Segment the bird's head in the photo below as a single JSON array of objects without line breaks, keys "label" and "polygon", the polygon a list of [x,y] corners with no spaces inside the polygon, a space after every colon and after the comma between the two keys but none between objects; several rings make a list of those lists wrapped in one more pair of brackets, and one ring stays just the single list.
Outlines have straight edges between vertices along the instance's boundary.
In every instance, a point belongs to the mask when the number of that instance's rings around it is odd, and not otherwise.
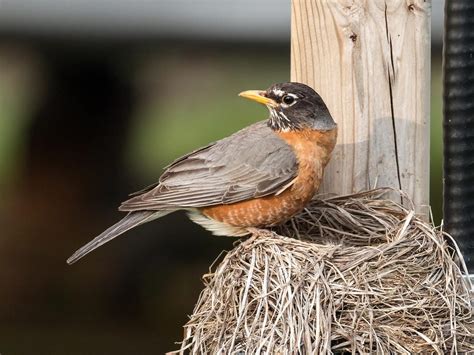
[{"label": "bird's head", "polygon": [[278,131],[287,131],[309,129],[326,131],[336,128],[336,124],[332,118],[326,105],[318,93],[308,86],[304,84],[295,82],[288,82],[275,84],[263,91],[259,90],[247,90],[238,95],[266,105],[270,113],[268,123],[271,128]]}]

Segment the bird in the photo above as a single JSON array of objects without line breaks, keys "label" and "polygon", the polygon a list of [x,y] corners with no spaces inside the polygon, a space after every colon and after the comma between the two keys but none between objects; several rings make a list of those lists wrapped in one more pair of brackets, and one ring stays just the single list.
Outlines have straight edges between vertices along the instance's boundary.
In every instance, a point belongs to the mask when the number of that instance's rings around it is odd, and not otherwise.
[{"label": "bird", "polygon": [[72,264],[95,249],[133,228],[179,210],[187,211],[189,218],[215,235],[240,237],[250,234],[256,229],[270,228],[283,223],[302,210],[318,191],[325,168],[329,161],[337,139],[337,126],[321,96],[312,88],[302,83],[294,82],[272,84],[267,90],[246,90],[238,95],[266,106],[270,112],[268,118],[246,127],[227,137],[197,149],[177,159],[167,166],[157,182],[133,194],[118,209],[127,213],[125,217],[78,250],[66,261]]}]

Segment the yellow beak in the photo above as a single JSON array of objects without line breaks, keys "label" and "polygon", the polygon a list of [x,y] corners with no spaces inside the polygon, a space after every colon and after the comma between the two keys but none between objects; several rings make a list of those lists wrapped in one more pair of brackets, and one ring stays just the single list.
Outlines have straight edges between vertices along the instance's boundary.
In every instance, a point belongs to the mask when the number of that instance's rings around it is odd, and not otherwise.
[{"label": "yellow beak", "polygon": [[267,98],[265,95],[264,97],[265,91],[255,90],[249,90],[239,93],[239,96],[255,101],[259,103],[271,106],[276,106],[277,104],[273,99]]}]

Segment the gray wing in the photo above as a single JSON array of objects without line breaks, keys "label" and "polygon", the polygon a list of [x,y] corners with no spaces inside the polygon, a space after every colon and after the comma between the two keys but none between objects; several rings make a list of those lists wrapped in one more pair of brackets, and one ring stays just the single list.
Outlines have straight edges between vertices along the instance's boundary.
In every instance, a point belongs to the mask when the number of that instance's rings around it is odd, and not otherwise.
[{"label": "gray wing", "polygon": [[167,167],[157,184],[139,192],[140,194],[122,203],[119,210],[126,211],[171,209],[212,206],[218,204],[229,204],[257,197],[267,196],[278,192],[287,185],[296,177],[298,164],[297,159],[291,147],[279,137],[262,121],[245,128],[230,136],[193,152],[180,158]]}]

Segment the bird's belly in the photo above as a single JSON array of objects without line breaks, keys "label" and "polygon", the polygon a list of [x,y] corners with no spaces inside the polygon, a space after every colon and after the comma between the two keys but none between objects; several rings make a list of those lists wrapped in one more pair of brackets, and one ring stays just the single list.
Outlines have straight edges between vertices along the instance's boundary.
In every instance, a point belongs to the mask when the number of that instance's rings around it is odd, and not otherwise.
[{"label": "bird's belly", "polygon": [[311,200],[318,188],[322,175],[322,168],[316,169],[305,169],[304,174],[300,173],[291,186],[279,195],[268,196],[226,205],[220,205],[208,207],[201,209],[201,213],[208,218],[233,226],[240,227],[270,227],[284,222],[303,209],[307,203]]},{"label": "bird's belly", "polygon": [[[281,132],[280,137],[286,141],[293,149],[298,159],[298,174],[289,187],[279,194],[248,200],[226,205],[211,206],[200,209],[201,216],[207,217],[207,222],[217,221],[211,228],[222,230],[217,233],[213,230],[213,234],[226,235],[245,235],[244,231],[246,227],[269,227],[281,224],[303,209],[312,198],[319,188],[323,176],[323,172],[335,143],[337,130],[333,130],[330,134],[323,134],[317,131],[299,132]],[[231,234],[226,234],[222,226],[230,226],[238,229]],[[202,224],[206,229],[212,229]]]}]

